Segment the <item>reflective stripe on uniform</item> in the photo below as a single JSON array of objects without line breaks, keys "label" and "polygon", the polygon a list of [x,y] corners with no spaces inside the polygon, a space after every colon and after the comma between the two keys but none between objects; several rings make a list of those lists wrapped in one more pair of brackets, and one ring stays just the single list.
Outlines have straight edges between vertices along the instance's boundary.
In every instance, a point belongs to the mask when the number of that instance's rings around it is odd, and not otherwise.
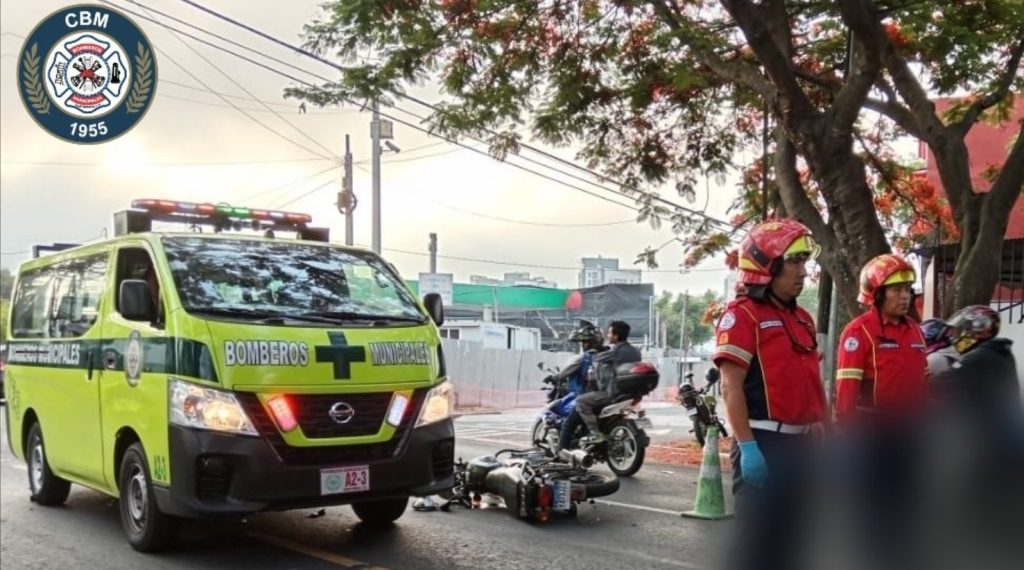
[{"label": "reflective stripe on uniform", "polygon": [[837,370],[837,379],[847,379],[862,380],[864,376],[864,370],[857,368],[843,368]]},{"label": "reflective stripe on uniform", "polygon": [[717,347],[717,352],[731,355],[736,357],[748,364],[752,361],[753,355],[749,352],[739,347],[732,345],[721,345]]}]

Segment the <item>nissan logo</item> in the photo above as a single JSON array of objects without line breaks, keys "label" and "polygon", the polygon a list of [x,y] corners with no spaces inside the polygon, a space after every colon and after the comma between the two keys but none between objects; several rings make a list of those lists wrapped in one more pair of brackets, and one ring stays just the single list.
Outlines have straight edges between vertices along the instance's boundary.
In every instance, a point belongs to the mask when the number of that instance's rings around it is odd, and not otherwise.
[{"label": "nissan logo", "polygon": [[336,402],[329,410],[328,414],[335,423],[341,424],[345,424],[352,420],[355,415],[355,411],[352,406],[345,402]]}]

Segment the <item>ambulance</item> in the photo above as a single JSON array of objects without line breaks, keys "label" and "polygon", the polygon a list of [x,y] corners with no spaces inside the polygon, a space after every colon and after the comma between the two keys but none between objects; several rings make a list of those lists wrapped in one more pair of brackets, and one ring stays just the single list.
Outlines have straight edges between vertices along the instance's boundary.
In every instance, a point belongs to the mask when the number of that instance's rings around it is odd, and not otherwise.
[{"label": "ambulance", "polygon": [[[389,525],[404,513],[409,497],[430,495],[453,487],[453,398],[437,328],[443,321],[443,305],[436,293],[417,300],[391,265],[372,252],[329,244],[327,229],[311,227],[307,214],[163,200],[138,200],[114,216],[115,237],[95,244],[43,248],[19,268],[10,308],[4,418],[9,448],[27,464],[30,499],[43,506],[64,504],[72,483],[118,498],[122,528],[130,545],[141,552],[171,548],[183,519],[345,504],[368,526]],[[176,224],[180,232],[153,231],[153,222]]]}]

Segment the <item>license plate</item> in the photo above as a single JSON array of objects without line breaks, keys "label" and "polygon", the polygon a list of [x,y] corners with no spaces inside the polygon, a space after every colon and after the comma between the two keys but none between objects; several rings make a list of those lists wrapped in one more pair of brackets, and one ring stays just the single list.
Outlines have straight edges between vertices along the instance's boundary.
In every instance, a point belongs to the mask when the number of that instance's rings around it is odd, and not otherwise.
[{"label": "license plate", "polygon": [[553,485],[554,489],[554,493],[553,510],[566,511],[571,508],[571,482],[567,480],[555,480]]},{"label": "license plate", "polygon": [[370,490],[370,475],[368,466],[357,466],[353,467],[347,467],[324,469],[320,470],[321,495],[339,494],[366,491]]},{"label": "license plate", "polygon": [[653,429],[653,424],[649,418],[644,417],[636,419],[636,424],[640,429],[649,430]]}]

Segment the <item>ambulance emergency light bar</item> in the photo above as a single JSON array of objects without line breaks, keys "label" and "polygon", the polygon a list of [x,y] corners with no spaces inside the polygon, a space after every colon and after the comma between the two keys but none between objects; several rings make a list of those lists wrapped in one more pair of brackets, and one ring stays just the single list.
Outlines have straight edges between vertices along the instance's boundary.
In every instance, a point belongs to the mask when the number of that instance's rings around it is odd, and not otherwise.
[{"label": "ambulance emergency light bar", "polygon": [[232,206],[227,204],[198,203],[152,199],[141,199],[130,202],[132,209],[115,213],[115,235],[152,231],[152,221],[183,223],[194,226],[206,225],[213,226],[215,232],[230,230],[239,231],[243,229],[268,230],[267,236],[273,237],[273,230],[298,232],[298,238],[326,242],[329,238],[329,229],[306,227],[313,220],[309,214]]}]

